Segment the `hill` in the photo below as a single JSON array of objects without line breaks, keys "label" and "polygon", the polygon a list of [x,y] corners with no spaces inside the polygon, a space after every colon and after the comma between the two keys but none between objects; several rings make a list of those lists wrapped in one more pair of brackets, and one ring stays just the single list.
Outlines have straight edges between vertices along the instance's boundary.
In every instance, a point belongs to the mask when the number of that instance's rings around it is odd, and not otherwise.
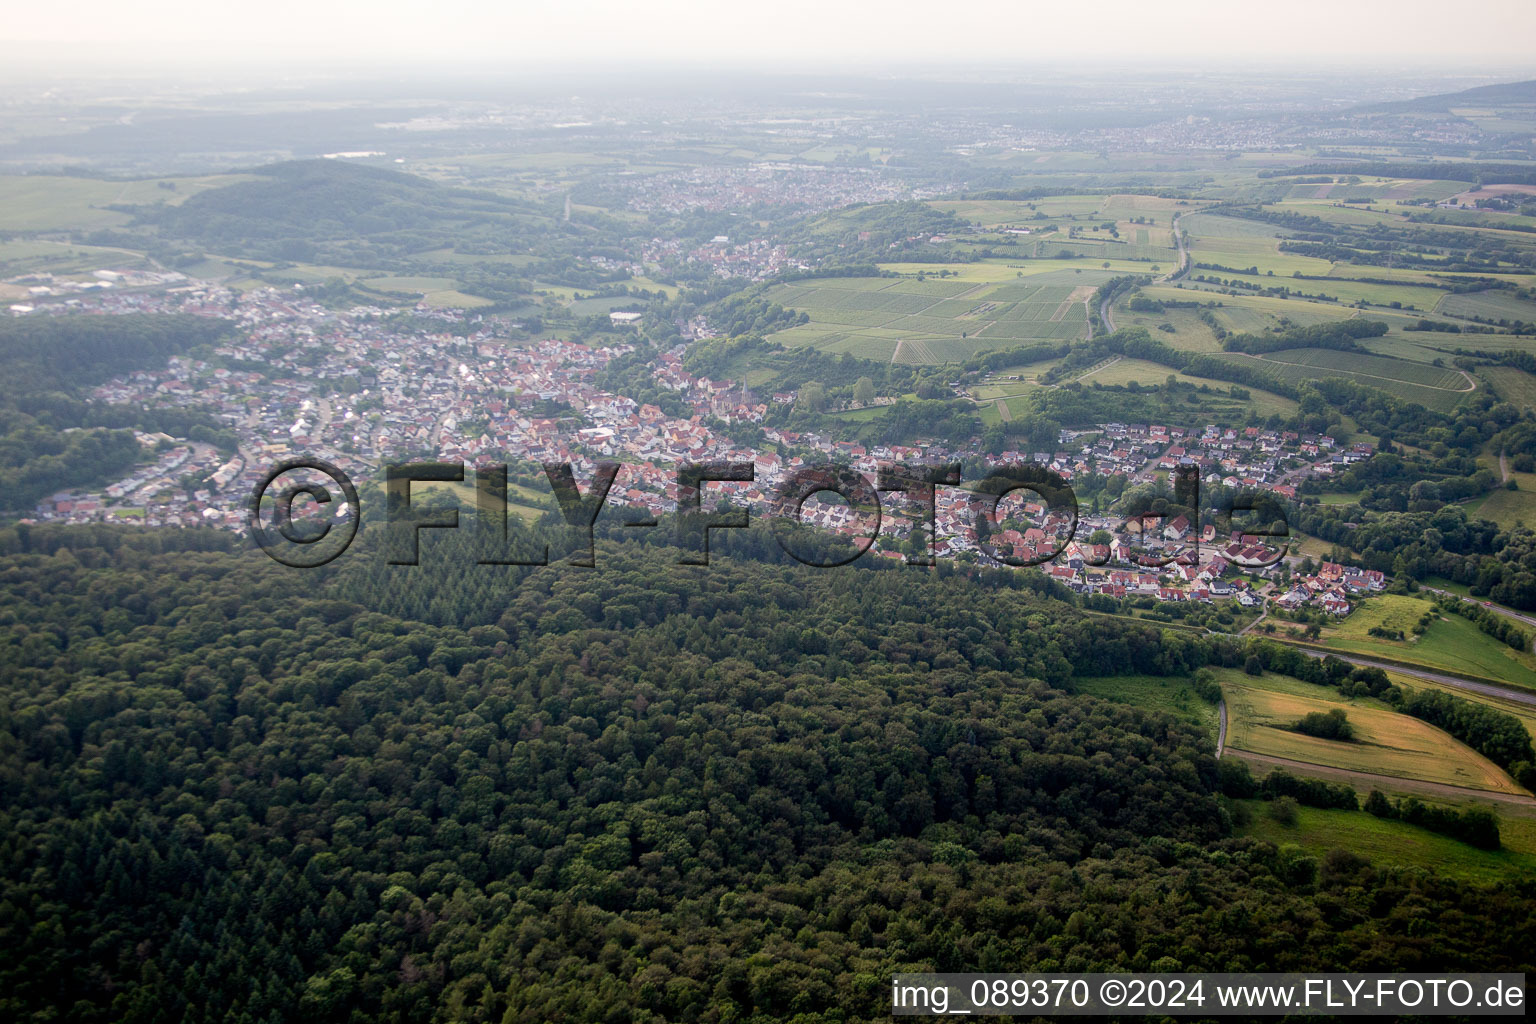
[{"label": "hill", "polygon": [[1446,93],[1436,94],[1407,100],[1369,105],[1354,109],[1360,112],[1372,111],[1389,112],[1450,112],[1459,108],[1515,105],[1519,106],[1536,105],[1536,79],[1511,83],[1502,83]]},{"label": "hill", "polygon": [[535,233],[561,233],[557,219],[529,205],[496,195],[447,186],[401,172],[334,160],[307,160],[270,165],[250,172],[256,177],[194,196],[177,206],[137,207],[141,223],[152,225],[164,239],[194,243],[211,250],[247,258],[329,263],[346,266],[391,266],[422,252],[471,244],[487,253],[526,252]]}]

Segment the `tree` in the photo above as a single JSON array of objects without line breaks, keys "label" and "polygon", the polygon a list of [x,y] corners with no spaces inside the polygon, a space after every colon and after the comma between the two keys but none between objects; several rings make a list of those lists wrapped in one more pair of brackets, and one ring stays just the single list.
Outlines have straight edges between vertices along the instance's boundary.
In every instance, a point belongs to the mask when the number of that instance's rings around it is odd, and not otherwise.
[{"label": "tree", "polygon": [[1260,676],[1263,672],[1263,664],[1260,658],[1256,655],[1249,655],[1245,661],[1244,666],[1244,672],[1251,676]]},{"label": "tree", "polygon": [[871,378],[867,376],[860,376],[854,386],[853,396],[855,401],[861,405],[868,405],[875,399],[875,386]]},{"label": "tree", "polygon": [[803,385],[798,398],[799,406],[805,410],[819,413],[825,410],[827,403],[827,396],[822,383],[811,381]]}]

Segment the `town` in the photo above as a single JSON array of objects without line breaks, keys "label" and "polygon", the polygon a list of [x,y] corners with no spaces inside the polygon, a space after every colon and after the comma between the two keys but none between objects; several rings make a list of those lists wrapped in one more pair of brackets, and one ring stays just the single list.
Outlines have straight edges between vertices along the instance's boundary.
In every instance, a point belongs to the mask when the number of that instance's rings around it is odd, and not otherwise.
[{"label": "town", "polygon": [[[500,323],[460,311],[418,307],[408,328],[376,306],[330,310],[295,290],[261,289],[243,294],[185,278],[131,291],[99,290],[87,300],[75,293],[30,315],[184,311],[232,321],[237,336],[212,353],[217,363],[173,356],[161,370],[134,372],[97,387],[92,397],[109,402],[209,410],[228,423],[240,441],[232,458],[206,443],[141,433],[145,464],[99,491],[55,493],[35,510],[34,520],[246,528],[246,504],[260,478],[278,461],[303,455],[324,458],[361,480],[381,478],[385,464],[430,460],[477,465],[510,462],[536,478],[541,463],[571,463],[583,482],[604,459],[623,464],[609,501],[655,515],[672,511],[678,498],[677,463],[750,462],[753,480],[708,484],[709,495],[768,515],[784,477],[811,465],[840,464],[873,478],[885,464],[942,466],[968,457],[968,444],[930,440],[872,448],[820,434],[766,428],[760,450],[748,450],[717,428],[735,422],[762,423],[770,402],[794,402],[792,391],[761,400],[733,381],[693,376],[683,367],[684,344],[664,353],[650,367],[655,383],[680,397],[693,413],[685,419],[598,387],[594,380],[611,360],[634,351],[629,343],[599,347],[553,339],[512,347],[499,332]],[[901,494],[886,494],[887,512],[876,535],[861,541],[875,557],[917,560],[931,556],[982,565],[1030,565],[1078,593],[1184,602],[1232,601],[1241,607],[1316,608],[1334,616],[1348,614],[1353,596],[1385,587],[1381,573],[1357,573],[1332,565],[1315,573],[1291,575],[1302,560],[1283,557],[1280,540],[1217,530],[1215,509],[1156,522],[1093,510],[1078,518],[1017,493],[999,503],[985,543],[978,538],[976,496],[968,490],[938,487],[929,537],[922,508]],[[1090,475],[1121,479],[1125,487],[1165,482],[1176,472],[1195,472],[1205,484],[1295,499],[1295,484],[1308,476],[1328,476],[1373,454],[1370,444],[1342,445],[1330,436],[1268,430],[1109,422],[1089,431],[1063,431],[1056,451],[1004,451],[1000,464],[1033,463],[1068,481]],[[865,528],[851,505],[812,497],[794,513],[808,525],[852,539]]]}]

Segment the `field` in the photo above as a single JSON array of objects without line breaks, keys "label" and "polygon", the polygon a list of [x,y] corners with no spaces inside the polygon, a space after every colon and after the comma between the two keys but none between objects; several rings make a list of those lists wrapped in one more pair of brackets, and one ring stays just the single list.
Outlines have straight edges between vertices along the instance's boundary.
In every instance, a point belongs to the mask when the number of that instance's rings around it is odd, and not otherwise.
[{"label": "field", "polygon": [[773,339],[789,348],[810,345],[822,350],[896,362],[927,364],[963,361],[982,351],[1017,347],[1033,341],[1082,339],[1087,333],[1087,299],[1106,274],[1058,270],[1022,276],[1016,271],[993,266],[994,280],[911,278],[839,278],[783,285],[767,290],[765,298],[807,313],[811,322],[774,334]]},{"label": "field", "polygon": [[132,218],[129,214],[107,209],[108,205],[168,203],[173,205],[200,191],[248,180],[249,176],[235,175],[119,181],[51,175],[0,175],[0,231],[51,231],[90,230],[127,224]]},{"label": "field", "polygon": [[1411,627],[1430,606],[1427,601],[1407,596],[1383,595],[1367,599],[1338,625],[1324,629],[1321,641],[1329,648],[1366,657],[1382,656],[1428,668],[1477,675],[1536,690],[1536,657],[1529,652],[1517,652],[1479,631],[1475,624],[1460,616],[1450,615],[1435,620],[1421,637],[1399,641],[1368,635],[1373,625],[1399,631],[1412,638]]},{"label": "field", "polygon": [[[558,508],[552,492],[541,492],[510,482],[508,486],[508,511],[528,523]],[[473,517],[477,506],[477,497],[474,482],[467,481],[433,481],[412,483],[412,494],[426,493],[436,491],[458,497],[461,518]]]},{"label": "field", "polygon": [[1506,529],[1513,528],[1519,521],[1528,526],[1536,526],[1536,488],[1536,474],[1525,474],[1511,473],[1520,489],[1515,491],[1497,489],[1485,497],[1469,503],[1466,507],[1469,516],[1489,520]]},{"label": "field", "polygon": [[1446,294],[1435,308],[1437,314],[1471,318],[1478,317],[1489,320],[1518,320],[1536,324],[1536,302],[1519,298],[1511,292],[1502,290],[1490,290],[1457,294]]},{"label": "field", "polygon": [[[1227,748],[1382,776],[1384,788],[1390,779],[1406,779],[1496,792],[1515,793],[1523,792],[1499,767],[1442,731],[1413,717],[1391,711],[1377,701],[1345,699],[1332,689],[1272,675],[1255,678],[1230,670],[1220,674],[1229,717]],[[1345,710],[1356,737],[1348,742],[1324,739],[1295,732],[1289,727],[1308,713]]]},{"label": "field", "polygon": [[1459,687],[1389,670],[1387,674],[1394,684],[1408,692],[1420,689],[1435,690],[1482,704],[1519,719],[1536,743],[1536,706],[1497,696],[1474,693]]},{"label": "field", "polygon": [[1487,366],[1479,369],[1478,374],[1485,378],[1499,397],[1527,411],[1536,411],[1536,377],[1521,370],[1510,367]]},{"label": "field", "polygon": [[1132,705],[1145,710],[1160,712],[1198,724],[1211,735],[1213,743],[1218,730],[1218,709],[1197,696],[1188,680],[1177,677],[1132,676],[1080,677],[1072,680],[1071,687],[1074,692]]},{"label": "field", "polygon": [[1221,353],[1219,357],[1265,374],[1279,381],[1302,384],[1324,376],[1341,377],[1378,388],[1404,400],[1415,402],[1435,411],[1447,412],[1456,407],[1473,389],[1459,372],[1407,361],[1358,353],[1321,349],[1293,349],[1257,356],[1235,353]]},{"label": "field", "polygon": [[1536,867],[1536,846],[1525,821],[1500,817],[1502,850],[1485,851],[1423,829],[1392,820],[1379,819],[1363,811],[1300,807],[1295,826],[1283,826],[1268,815],[1268,804],[1261,801],[1243,801],[1252,821],[1236,830],[1237,834],[1281,845],[1295,845],[1318,858],[1335,849],[1349,850],[1378,864],[1418,867],[1460,878],[1484,882],[1514,877],[1527,878]]}]

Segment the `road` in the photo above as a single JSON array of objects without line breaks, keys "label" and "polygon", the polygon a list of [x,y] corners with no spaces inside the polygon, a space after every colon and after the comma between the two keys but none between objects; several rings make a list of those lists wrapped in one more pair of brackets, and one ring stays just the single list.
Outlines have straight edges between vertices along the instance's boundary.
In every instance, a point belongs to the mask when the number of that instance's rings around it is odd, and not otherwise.
[{"label": "road", "polygon": [[1216,754],[1218,760],[1223,756],[1228,723],[1228,715],[1226,702],[1223,697],[1218,703],[1219,719],[1219,727]]},{"label": "road", "polygon": [[1182,213],[1174,216],[1171,223],[1171,227],[1178,254],[1178,263],[1174,270],[1158,279],[1157,283],[1164,283],[1178,277],[1187,269],[1188,257],[1180,227]]},{"label": "road", "polygon": [[1235,757],[1253,764],[1286,769],[1340,781],[1431,796],[1463,800],[1470,798],[1485,799],[1498,804],[1521,808],[1532,814],[1536,814],[1536,798],[1527,795],[1483,790],[1440,783],[1402,778],[1322,765],[1231,748],[1229,752]]},{"label": "road", "polygon": [[[1529,626],[1536,627],[1536,617],[1530,616],[1496,604],[1479,601],[1473,597],[1473,601],[1493,612],[1518,621]],[[1421,584],[1422,589],[1437,594],[1448,596],[1458,597],[1464,600],[1468,599],[1452,592]]]},{"label": "road", "polygon": [[[1482,695],[1498,697],[1536,708],[1536,693],[1519,689],[1474,681],[1455,676],[1417,668],[1411,668],[1343,653],[1328,651],[1319,651],[1291,644],[1310,656],[1321,659],[1330,655],[1357,666],[1374,667],[1387,671],[1429,680]],[[1286,641],[1273,638],[1282,643]]]}]

